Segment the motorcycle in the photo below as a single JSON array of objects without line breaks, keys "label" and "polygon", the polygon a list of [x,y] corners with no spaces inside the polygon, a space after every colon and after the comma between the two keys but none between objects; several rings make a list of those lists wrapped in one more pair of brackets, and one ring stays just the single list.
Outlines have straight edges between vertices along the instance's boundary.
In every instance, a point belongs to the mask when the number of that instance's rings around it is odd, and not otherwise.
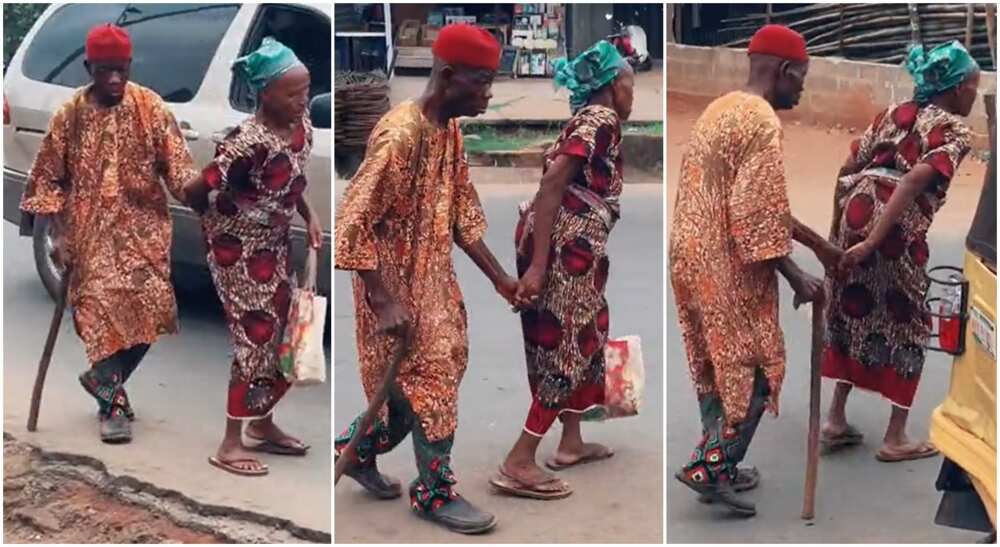
[{"label": "motorcycle", "polygon": [[[625,25],[620,22],[616,22],[617,31],[607,36],[606,40],[616,47],[620,54],[627,59],[635,71],[649,71],[652,67],[652,59],[649,52],[647,38],[645,31],[640,25]],[[613,17],[609,14],[605,17],[610,21]]]}]

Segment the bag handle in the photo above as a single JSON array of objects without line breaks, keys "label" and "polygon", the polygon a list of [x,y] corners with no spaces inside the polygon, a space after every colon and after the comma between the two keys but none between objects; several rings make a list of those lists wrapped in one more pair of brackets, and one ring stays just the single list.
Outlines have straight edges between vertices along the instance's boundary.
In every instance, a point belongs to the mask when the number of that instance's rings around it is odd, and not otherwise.
[{"label": "bag handle", "polygon": [[318,252],[315,248],[308,247],[305,265],[301,281],[301,289],[313,292],[316,291]]}]

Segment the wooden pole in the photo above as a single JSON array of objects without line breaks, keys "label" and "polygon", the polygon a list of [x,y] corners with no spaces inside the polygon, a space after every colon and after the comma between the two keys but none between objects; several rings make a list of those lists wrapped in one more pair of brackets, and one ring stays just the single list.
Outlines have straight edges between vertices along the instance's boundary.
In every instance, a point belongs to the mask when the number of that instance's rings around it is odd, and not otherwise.
[{"label": "wooden pole", "polygon": [[[807,456],[805,476],[803,504],[801,518],[807,520],[812,520],[815,515],[815,501],[818,478],[820,421],[821,385],[821,362],[824,345],[826,327],[825,320],[825,308],[826,296],[825,289],[811,305],[812,325],[810,368],[809,412],[807,442]],[[796,308],[800,302],[795,301]]]},{"label": "wooden pole", "polygon": [[31,397],[27,427],[28,432],[36,432],[40,408],[41,397],[47,373],[51,360],[65,308],[70,280],[71,271],[68,266],[64,271],[55,309],[52,318],[49,331],[38,367]]},{"label": "wooden pole", "polygon": [[994,68],[995,71],[997,62],[996,57],[996,4],[991,2],[986,5],[986,16],[987,36]]},{"label": "wooden pole", "polygon": [[401,363],[408,352],[413,338],[407,337],[401,341],[394,356],[387,369],[380,387],[369,403],[368,407],[352,437],[336,461],[335,466],[335,487],[346,470],[356,460],[356,448],[361,439],[367,432],[388,396],[389,390],[393,388]]},{"label": "wooden pole", "polygon": [[965,38],[965,47],[967,50],[971,48],[974,28],[974,13],[975,5],[971,3],[967,4]]},{"label": "wooden pole", "polygon": [[921,34],[920,25],[919,13],[917,9],[917,5],[912,3],[908,5],[909,16],[910,20],[911,36],[913,43],[923,45],[923,39]]}]

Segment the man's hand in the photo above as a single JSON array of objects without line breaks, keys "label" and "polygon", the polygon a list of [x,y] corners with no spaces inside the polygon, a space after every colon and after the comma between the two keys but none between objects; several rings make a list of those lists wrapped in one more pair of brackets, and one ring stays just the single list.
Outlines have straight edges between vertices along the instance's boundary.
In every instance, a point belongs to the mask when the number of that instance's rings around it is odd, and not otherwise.
[{"label": "man's hand", "polygon": [[518,307],[518,302],[516,299],[516,293],[518,288],[518,284],[517,280],[507,275],[502,275],[497,280],[495,284],[495,289],[508,303],[515,311]]},{"label": "man's hand", "polygon": [[840,268],[842,259],[845,253],[837,246],[826,241],[825,244],[819,246],[815,251],[816,256],[823,266],[828,276],[835,276],[838,272]]},{"label": "man's hand", "polygon": [[313,215],[308,224],[308,243],[311,248],[317,250],[321,249],[323,238],[323,230],[322,226],[317,218]]},{"label": "man's hand", "polygon": [[409,312],[393,298],[386,295],[387,296],[369,299],[369,303],[377,319],[376,333],[380,334],[386,334],[402,338],[409,338],[412,327],[412,321]]},{"label": "man's hand", "polygon": [[68,244],[65,237],[62,233],[54,233],[52,237],[53,248],[50,255],[57,267],[61,269],[66,269],[71,262],[71,256],[68,249]]},{"label": "man's hand", "polygon": [[810,302],[814,302],[822,297],[824,289],[823,281],[819,278],[805,272],[799,272],[798,274],[789,278],[789,282],[795,294],[792,305],[796,308],[803,303]]}]

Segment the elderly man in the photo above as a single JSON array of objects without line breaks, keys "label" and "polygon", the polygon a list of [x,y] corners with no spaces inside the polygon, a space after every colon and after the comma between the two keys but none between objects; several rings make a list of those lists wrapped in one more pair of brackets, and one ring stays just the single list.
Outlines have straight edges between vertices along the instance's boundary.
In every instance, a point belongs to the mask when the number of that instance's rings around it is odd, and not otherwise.
[{"label": "elderly man", "polygon": [[[450,457],[457,421],[458,389],[468,361],[466,313],[452,263],[453,241],[475,261],[503,297],[513,304],[517,282],[505,273],[483,241],[487,224],[463,156],[463,143],[457,117],[481,115],[487,109],[492,82],[499,64],[500,46],[490,34],[479,27],[457,24],[444,27],[433,45],[434,63],[428,86],[421,97],[401,103],[384,116],[372,132],[364,160],[346,192],[335,219],[335,260],[337,269],[353,270],[357,345],[363,386],[369,399],[377,392],[397,344],[411,342],[386,406],[358,444],[356,461],[346,473],[379,498],[389,499],[401,496],[400,482],[378,473],[375,456],[388,452],[412,432],[419,476],[409,487],[411,506],[421,516],[460,533],[482,533],[494,527],[495,516],[477,509],[455,492]],[[358,419],[335,441],[338,457],[359,425]]]},{"label": "elderly man", "polygon": [[755,514],[754,505],[735,498],[732,493],[755,487],[760,477],[755,469],[736,469],[746,452],[764,410],[769,407],[776,415],[785,362],[783,339],[778,320],[778,289],[776,272],[783,274],[801,301],[811,301],[822,289],[820,280],[802,271],[790,258],[793,238],[811,247],[825,265],[836,265],[840,252],[791,216],[782,162],[781,123],[774,110],[794,108],[803,89],[808,63],[804,38],[786,27],[768,24],[756,33],[749,46],[750,74],[745,89],[729,93],[710,104],[697,121],[683,157],[670,242],[671,278],[691,374],[699,400],[703,434],[691,457],[675,477],[701,495],[703,501],[721,501],[734,512],[747,516]]},{"label": "elderly man", "polygon": [[130,421],[134,415],[123,386],[153,342],[162,334],[177,332],[176,304],[170,274],[171,219],[162,182],[176,199],[183,199],[183,184],[196,175],[184,139],[164,101],[152,91],[128,81],[132,51],[129,34],[123,29],[106,23],[90,30],[85,43],[85,66],[93,82],[80,90],[54,114],[33,166],[20,207],[24,213],[47,216],[55,228],[57,260],[69,268],[68,288],[76,329],[83,342],[91,368],[79,376],[84,389],[98,401],[101,439],[112,444],[131,441]]}]

